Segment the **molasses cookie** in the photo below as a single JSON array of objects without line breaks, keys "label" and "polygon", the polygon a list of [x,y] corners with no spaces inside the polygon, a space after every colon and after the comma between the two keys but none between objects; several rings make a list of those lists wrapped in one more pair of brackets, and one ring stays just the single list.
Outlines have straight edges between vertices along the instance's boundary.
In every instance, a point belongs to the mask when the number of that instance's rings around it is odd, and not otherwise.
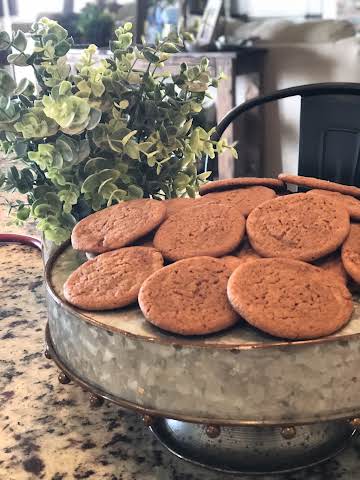
[{"label": "molasses cookie", "polygon": [[253,186],[232,190],[222,191],[210,193],[202,197],[199,201],[201,204],[216,203],[222,203],[231,205],[238,209],[239,214],[246,216],[256,207],[266,201],[276,197],[275,191],[267,187],[261,186]]},{"label": "molasses cookie", "polygon": [[231,272],[221,260],[204,256],[182,260],[165,267],[151,275],[143,284],[140,290],[138,299],[140,307],[146,319],[153,324],[167,331],[183,335],[202,335],[220,331],[235,324],[238,318],[236,313],[232,308],[227,298],[226,288]]},{"label": "molasses cookie", "polygon": [[169,217],[158,229],[154,237],[154,247],[160,251],[167,259],[174,261],[189,257],[200,256],[209,256],[218,257],[226,255],[235,249],[240,243],[244,235],[245,229],[245,221],[244,217],[240,215],[237,209],[231,206],[222,204],[207,204],[187,208]]},{"label": "molasses cookie", "polygon": [[319,195],[323,195],[344,206],[348,211],[352,220],[360,220],[360,201],[352,196],[342,194],[338,192],[329,191],[329,190],[312,189],[306,193],[308,194]]},{"label": "molasses cookie", "polygon": [[279,180],[283,181],[284,183],[307,187],[313,189],[319,189],[332,191],[360,198],[360,188],[353,186],[346,185],[315,178],[293,175],[283,173],[278,176]]},{"label": "molasses cookie", "polygon": [[167,218],[172,215],[184,209],[195,205],[197,201],[197,199],[191,198],[175,198],[173,199],[166,199],[165,202],[167,210]]},{"label": "molasses cookie", "polygon": [[320,338],[332,334],[344,326],[350,319],[353,308],[351,295],[347,288],[335,278],[319,268],[301,261],[289,259],[260,259],[239,266],[230,277],[227,290],[229,299],[235,310],[249,323],[259,329],[271,335],[282,338],[295,340]]},{"label": "molasses cookie", "polygon": [[240,177],[236,178],[233,178],[214,181],[209,182],[201,186],[199,190],[200,195],[204,195],[208,193],[217,191],[235,189],[243,187],[252,186],[264,186],[276,189],[283,189],[285,186],[281,180],[272,178],[245,177],[244,177]]},{"label": "molasses cookie", "polygon": [[71,274],[64,286],[64,296],[68,302],[80,308],[88,310],[108,310],[126,306],[136,301],[141,285],[150,275],[163,266],[163,259],[160,253],[153,248],[141,247],[129,247],[102,254],[84,263]]},{"label": "molasses cookie", "polygon": [[252,211],[247,220],[246,227],[249,240],[256,252],[265,257],[284,257],[307,261],[313,261],[335,251],[343,242],[347,236],[350,228],[349,213],[344,207],[321,195],[311,195],[300,193],[276,198],[264,203]]},{"label": "molasses cookie", "polygon": [[350,276],[358,283],[360,283],[360,223],[352,223],[351,226],[349,235],[343,245],[341,255],[343,264],[345,269]]},{"label": "molasses cookie", "polygon": [[82,220],[74,227],[71,238],[72,244],[74,249],[81,250],[93,253],[101,253],[107,251],[116,249],[130,244],[153,230],[165,219],[166,213],[166,209],[165,202],[149,199],[141,199],[135,200],[125,201],[90,215]]}]

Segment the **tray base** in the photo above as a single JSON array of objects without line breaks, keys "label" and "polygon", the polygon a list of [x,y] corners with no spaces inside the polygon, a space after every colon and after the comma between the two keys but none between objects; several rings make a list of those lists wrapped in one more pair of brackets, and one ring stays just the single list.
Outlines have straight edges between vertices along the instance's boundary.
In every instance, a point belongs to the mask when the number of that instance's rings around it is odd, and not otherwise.
[{"label": "tray base", "polygon": [[124,408],[135,411],[151,419],[149,428],[158,440],[172,453],[182,459],[203,467],[227,473],[262,475],[269,473],[285,473],[305,468],[325,461],[339,453],[347,444],[356,431],[347,420],[334,420],[293,427],[286,427],[279,425],[244,426],[212,425],[197,423],[191,423],[159,416],[153,411],[139,407],[107,393],[83,380],[77,373],[68,368],[55,351],[48,324],[45,333],[46,348],[45,355],[53,360],[61,370],[62,379],[60,383],[67,383],[72,380],[93,394],[97,400],[107,400]]},{"label": "tray base", "polygon": [[262,426],[258,427],[247,426],[235,427],[221,427],[217,438],[210,438],[205,425],[195,424],[164,418],[158,418],[150,428],[155,437],[172,453],[182,459],[203,467],[226,473],[256,475],[293,472],[324,462],[337,454],[346,447],[350,439],[354,434],[354,430],[347,421],[333,421],[295,427],[296,429],[288,429],[288,433],[295,434],[294,438],[285,439],[286,433],[281,427]]}]

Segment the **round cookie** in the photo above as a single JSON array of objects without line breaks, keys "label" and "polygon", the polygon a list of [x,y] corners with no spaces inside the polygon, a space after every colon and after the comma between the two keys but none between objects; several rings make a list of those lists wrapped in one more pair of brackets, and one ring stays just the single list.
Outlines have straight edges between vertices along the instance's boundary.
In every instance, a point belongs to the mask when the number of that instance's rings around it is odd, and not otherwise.
[{"label": "round cookie", "polygon": [[245,218],[239,214],[237,209],[228,205],[220,204],[209,204],[205,207],[200,205],[193,207],[187,208],[169,217],[158,229],[154,237],[154,247],[160,251],[165,258],[174,261],[189,257],[200,256],[209,256],[218,257],[223,256],[233,251],[240,243],[244,235],[245,229]]},{"label": "round cookie", "polygon": [[267,187],[261,186],[254,186],[252,187],[247,187],[239,189],[215,192],[203,196],[198,202],[202,204],[207,203],[223,203],[232,205],[238,209],[238,212],[246,217],[254,208],[268,200],[276,197],[275,191]]},{"label": "round cookie", "polygon": [[74,228],[71,237],[73,249],[86,251],[92,253],[101,253],[119,248],[130,244],[155,229],[164,219],[166,215],[166,207],[164,202],[150,199],[139,199],[122,202],[90,215],[79,222]]},{"label": "round cookie", "polygon": [[283,189],[285,186],[281,180],[272,178],[246,177],[237,177],[239,178],[221,179],[223,180],[212,181],[205,184],[200,187],[199,190],[200,195],[204,195],[208,193],[217,191],[235,189],[240,187],[253,186],[266,186],[272,188],[279,189]]},{"label": "round cookie", "polygon": [[167,331],[183,335],[202,335],[220,331],[237,323],[238,317],[227,299],[226,288],[231,272],[220,259],[208,257],[195,257],[180,261],[165,267],[151,275],[143,284],[140,290],[138,299],[140,307],[146,319],[153,324]]},{"label": "round cookie", "polygon": [[347,288],[335,278],[319,268],[301,261],[289,259],[277,259],[261,259],[246,263],[237,268],[230,277],[227,290],[229,299],[234,308],[248,323],[269,334],[278,337],[293,340],[320,338],[332,334],[344,326],[350,319],[353,308],[351,295]]},{"label": "round cookie", "polygon": [[252,211],[247,220],[246,227],[249,240],[253,248],[263,257],[281,257],[292,258],[305,261],[313,261],[335,251],[343,243],[349,232],[350,224],[348,211],[344,207],[321,195],[308,195],[304,193],[300,193],[276,198],[261,205]]},{"label": "round cookie", "polygon": [[163,259],[160,253],[153,248],[141,247],[129,247],[102,254],[84,263],[71,274],[64,285],[64,296],[68,302],[80,308],[88,310],[108,310],[126,306],[136,301],[141,284],[153,273],[163,267]]},{"label": "round cookie", "polygon": [[197,203],[197,199],[191,198],[183,198],[179,197],[181,198],[168,199],[164,200],[167,209],[167,213],[166,218],[186,208],[193,206]]},{"label": "round cookie", "polygon": [[308,194],[328,196],[326,197],[333,199],[333,201],[337,202],[345,207],[348,211],[352,220],[360,220],[360,201],[352,196],[342,194],[338,192],[329,191],[329,190],[312,189],[306,193]]},{"label": "round cookie", "polygon": [[350,232],[346,240],[342,246],[341,255],[343,264],[345,269],[352,279],[358,283],[360,283],[360,224],[356,223],[351,224]]},{"label": "round cookie", "polygon": [[300,186],[302,186],[313,189],[319,189],[332,191],[360,198],[360,188],[355,186],[351,186],[337,183],[311,177],[308,177],[293,175],[282,173],[278,177],[282,182]]},{"label": "round cookie", "polygon": [[333,275],[344,284],[347,284],[348,277],[342,261],[341,256],[338,251],[333,253],[314,262],[314,265],[320,268]]}]

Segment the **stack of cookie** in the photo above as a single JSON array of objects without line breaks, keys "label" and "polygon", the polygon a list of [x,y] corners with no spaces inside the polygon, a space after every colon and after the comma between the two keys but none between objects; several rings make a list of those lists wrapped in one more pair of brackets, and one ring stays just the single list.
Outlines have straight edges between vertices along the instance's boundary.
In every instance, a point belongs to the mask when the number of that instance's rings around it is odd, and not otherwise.
[{"label": "stack of cookie", "polygon": [[[68,302],[80,308],[91,310],[105,310],[123,307],[138,301],[145,318],[154,325],[170,332],[185,335],[202,335],[220,331],[236,324],[242,319],[268,334],[287,339],[309,339],[330,335],[344,326],[350,319],[353,308],[352,297],[346,285],[348,275],[360,283],[360,224],[350,223],[360,218],[360,189],[307,178],[281,175],[278,179],[242,178],[213,182],[203,186],[197,199],[175,199],[163,201],[146,199],[124,202],[91,215],[77,224],[72,233],[73,248],[97,255],[72,273],[64,286],[64,294]],[[287,195],[286,182],[311,188],[310,192]]]}]

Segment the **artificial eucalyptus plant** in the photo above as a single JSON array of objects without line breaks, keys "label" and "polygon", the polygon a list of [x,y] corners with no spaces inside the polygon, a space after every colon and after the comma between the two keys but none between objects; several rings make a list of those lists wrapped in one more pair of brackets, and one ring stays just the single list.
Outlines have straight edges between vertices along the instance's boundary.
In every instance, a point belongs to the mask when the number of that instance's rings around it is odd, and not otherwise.
[{"label": "artificial eucalyptus plant", "polygon": [[160,199],[182,196],[195,196],[201,183],[205,181],[209,173],[198,173],[197,164],[203,155],[211,157],[227,148],[234,150],[223,140],[216,142],[210,139],[212,132],[192,125],[194,117],[202,110],[202,104],[210,85],[216,86],[218,79],[211,79],[207,60],[203,59],[199,66],[189,67],[183,63],[176,74],[166,73],[166,61],[183,47],[184,38],[174,34],[164,40],[158,40],[155,45],[133,46],[132,24],[128,23],[114,31],[117,39],[110,44],[112,55],[108,58],[96,61],[97,46],[91,45],[83,51],[79,62],[73,70],[65,57],[73,43],[67,31],[54,21],[44,18],[33,25],[29,39],[20,30],[11,37],[5,32],[0,32],[0,49],[12,49],[7,61],[15,66],[31,66],[35,74],[37,85],[24,78],[17,84],[7,71],[0,69],[0,145],[2,152],[21,160],[24,165],[20,170],[14,165],[0,180],[3,190],[15,190],[26,195],[27,201],[18,201],[11,205],[19,223],[33,217],[47,238],[59,243],[67,239],[75,223],[88,214],[124,200],[145,197]]}]

